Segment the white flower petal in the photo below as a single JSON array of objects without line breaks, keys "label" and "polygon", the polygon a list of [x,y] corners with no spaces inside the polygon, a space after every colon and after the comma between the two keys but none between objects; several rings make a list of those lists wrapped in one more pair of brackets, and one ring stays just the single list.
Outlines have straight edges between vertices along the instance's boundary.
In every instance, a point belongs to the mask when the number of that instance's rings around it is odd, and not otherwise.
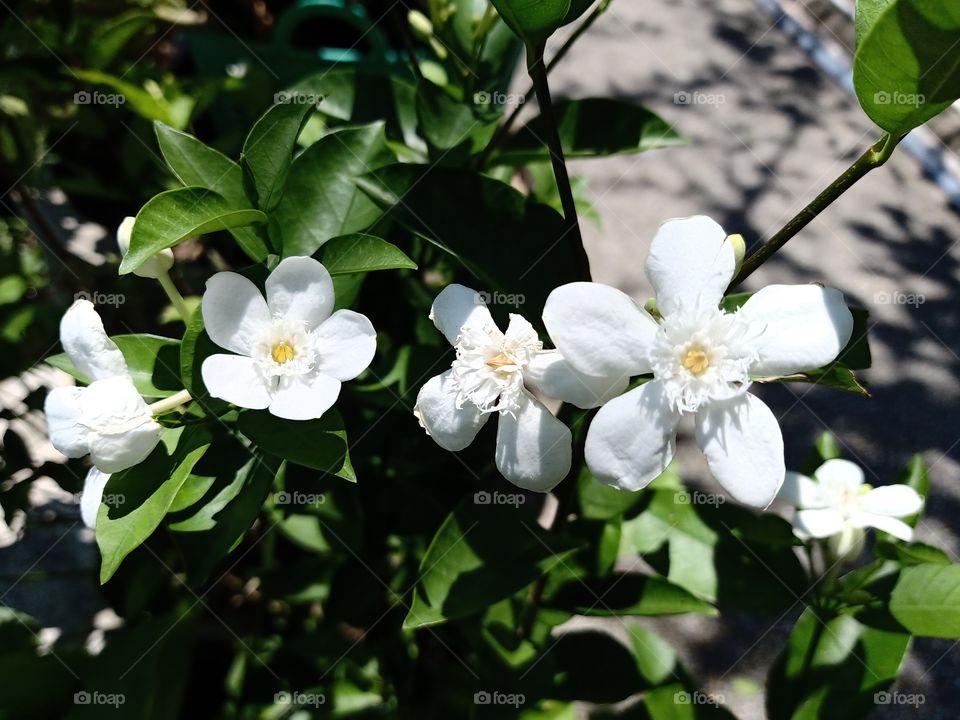
[{"label": "white flower petal", "polygon": [[520,345],[526,345],[539,343],[539,335],[531,323],[522,316],[518,314],[509,314],[509,324],[507,330],[504,334],[506,341]]},{"label": "white flower petal", "polygon": [[58,451],[70,458],[81,457],[89,453],[89,441],[87,429],[79,423],[81,412],[81,397],[87,388],[73,387],[59,387],[50,390],[45,399],[44,412],[47,420],[48,434],[53,445]]},{"label": "white flower petal", "polygon": [[569,429],[527,392],[522,392],[515,413],[506,412],[500,413],[496,447],[496,465],[503,476],[519,487],[538,492],[547,492],[557,485],[568,473],[571,465],[572,437]]},{"label": "white flower petal", "polygon": [[578,371],[556,350],[547,350],[536,354],[523,371],[524,382],[529,387],[537,390],[546,396],[558,399],[584,409],[597,407],[622,394],[626,389],[629,382],[629,377],[610,378],[589,376]]},{"label": "white flower petal", "polygon": [[793,526],[798,536],[805,538],[823,538],[830,537],[839,533],[843,530],[845,525],[842,513],[832,508],[805,509],[797,512],[793,520]]},{"label": "white flower petal", "polygon": [[784,482],[777,496],[777,500],[798,508],[819,508],[824,507],[824,498],[819,484],[808,476],[792,471],[787,471]]},{"label": "white flower petal", "polygon": [[832,363],[850,340],[853,328],[853,317],[839,290],[812,285],[769,285],[751,296],[736,315],[737,321],[753,323],[761,334],[753,346],[759,351],[759,358],[750,369],[753,375],[785,375],[821,367]]},{"label": "white flower petal", "polygon": [[910,541],[913,537],[913,529],[903,521],[896,518],[885,515],[863,512],[859,512],[854,515],[852,519],[853,524],[860,528],[871,527],[883,531],[903,541]]},{"label": "white flower petal", "polygon": [[713,402],[696,413],[696,441],[705,454],[712,473],[722,487],[741,503],[764,508],[774,500],[785,478],[784,449],[782,434],[776,418],[763,402],[748,392],[735,399]]},{"label": "white flower petal", "polygon": [[586,463],[593,474],[599,481],[623,490],[636,491],[643,488],[664,471],[674,456],[676,448],[676,429],[681,415],[669,404],[660,381],[650,381],[607,403],[599,410],[588,431],[585,448]]},{"label": "white flower petal", "polygon": [[[156,279],[168,272],[174,263],[174,256],[171,248],[165,248],[154,255],[139,266],[133,273],[137,276]],[[121,253],[124,257],[129,249],[131,235],[135,221],[135,217],[127,216],[117,229],[117,241]]]},{"label": "white flower petal", "polygon": [[620,377],[637,375],[650,372],[651,367],[647,352],[657,331],[657,325],[653,318],[624,293],[614,288],[597,283],[577,282],[561,286],[553,290],[547,299],[543,314],[543,320],[555,346],[571,364],[581,372],[596,377]]},{"label": "white flower petal", "polygon": [[273,316],[303,322],[305,331],[311,331],[329,318],[334,306],[335,298],[332,278],[326,268],[318,261],[310,257],[297,256],[283,259],[270,274],[265,283],[266,299],[270,312]]},{"label": "white flower petal", "polygon": [[81,519],[87,528],[95,528],[98,513],[105,487],[111,475],[100,471],[97,467],[93,467],[87,472],[80,500]]},{"label": "white flower petal", "polygon": [[272,391],[276,385],[276,379],[268,380],[258,368],[254,359],[238,355],[216,354],[205,359],[201,367],[201,375],[205,386],[212,397],[221,399],[243,408],[254,409],[266,409],[272,400]]},{"label": "white flower petal", "polygon": [[666,318],[680,309],[709,308],[717,307],[734,275],[735,269],[735,254],[732,244],[725,241],[726,234],[722,227],[706,215],[668,220],[661,226],[652,242],[645,266],[647,276],[654,288],[659,312]]},{"label": "white flower petal", "polygon": [[864,482],[864,472],[857,464],[845,459],[834,458],[825,462],[814,472],[814,477],[820,483],[823,490],[835,497],[841,497],[845,493],[855,493]]},{"label": "white flower petal", "polygon": [[106,335],[101,318],[90,301],[78,299],[65,313],[60,322],[60,337],[62,346],[76,368],[92,381],[121,376],[128,377],[129,375],[124,357],[114,342]]},{"label": "white flower petal", "polygon": [[159,442],[161,427],[152,417],[149,409],[129,379],[125,378],[110,378],[92,383],[80,397],[81,413],[80,422],[87,427],[91,460],[98,469],[105,473],[115,473],[133,466],[145,459]]},{"label": "white flower petal", "polygon": [[461,408],[457,407],[458,386],[454,380],[452,369],[432,378],[423,385],[418,395],[414,413],[421,425],[440,447],[450,451],[458,451],[468,447],[491,415],[481,412],[472,402],[465,402]]},{"label": "white flower petal", "polygon": [[250,355],[255,341],[270,325],[271,315],[266,302],[256,285],[245,277],[231,272],[220,272],[208,279],[202,301],[202,314],[207,334],[218,346],[242,355]]},{"label": "white flower petal", "polygon": [[365,370],[370,364],[375,354],[377,341],[376,332],[370,321],[365,315],[349,310],[339,310],[322,323],[313,334],[317,359],[316,370],[322,374],[343,381],[352,380]]},{"label": "white flower petal", "polygon": [[859,504],[860,511],[867,513],[898,518],[911,516],[919,512],[923,505],[923,498],[911,487],[901,484],[895,484],[874,488],[861,497]]},{"label": "white flower petal", "polygon": [[450,284],[434,300],[429,317],[451,345],[455,345],[464,327],[471,326],[480,328],[496,325],[481,295],[475,291],[459,284]]},{"label": "white flower petal", "polygon": [[342,383],[334,378],[316,372],[303,376],[290,376],[281,378],[269,408],[271,414],[285,419],[296,420],[317,419],[337,401]]}]

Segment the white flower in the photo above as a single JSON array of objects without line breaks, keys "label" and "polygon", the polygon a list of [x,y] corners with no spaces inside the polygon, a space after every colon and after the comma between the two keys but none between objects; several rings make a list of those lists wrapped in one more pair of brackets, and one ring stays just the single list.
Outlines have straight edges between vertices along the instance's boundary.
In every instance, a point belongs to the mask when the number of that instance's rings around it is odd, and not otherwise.
[{"label": "white flower", "polygon": [[434,301],[429,317],[457,351],[451,369],[429,380],[420,390],[414,412],[424,429],[443,448],[455,452],[468,446],[493,412],[499,415],[495,464],[506,479],[523,488],[547,492],[564,478],[571,466],[571,433],[532,393],[536,392],[586,408],[594,407],[624,391],[627,381],[625,375],[594,376],[576,371],[556,350],[544,350],[536,330],[522,317],[512,313],[506,334],[499,330],[479,293],[456,283],[445,288]]},{"label": "white flower", "polygon": [[201,369],[203,381],[211,395],[245,408],[268,409],[274,416],[294,420],[318,419],[337,400],[342,382],[355,378],[369,366],[376,351],[376,333],[367,316],[348,310],[334,311],[334,290],[331,276],[321,263],[309,257],[292,257],[282,260],[265,283],[266,299],[251,281],[235,272],[221,272],[209,279],[202,301],[202,313],[207,333],[216,344],[236,354],[216,354],[205,359]]},{"label": "white flower", "polygon": [[145,459],[159,442],[161,427],[153,418],[150,410],[134,386],[122,354],[116,345],[106,334],[102,322],[93,305],[88,300],[77,300],[63,316],[60,326],[60,338],[65,351],[76,368],[92,381],[87,387],[63,387],[52,389],[45,400],[45,411],[51,443],[61,452],[72,459],[89,454],[94,466],[86,478],[81,506],[84,522],[92,527],[106,478],[111,474],[133,466]]},{"label": "white flower", "polygon": [[706,216],[666,221],[655,236],[646,263],[646,273],[655,290],[660,323],[619,290],[595,283],[572,283],[553,290],[544,309],[544,322],[556,346],[575,368],[583,373],[633,376],[652,373],[654,379],[609,402],[599,411],[588,432],[585,451],[587,464],[598,479],[617,488],[634,491],[643,488],[664,470],[674,456],[678,423],[683,413],[695,413],[697,438],[714,476],[727,491],[742,503],[764,507],[774,499],[785,475],[782,433],[769,407],[747,391],[753,378],[785,375],[821,367],[833,361],[852,336],[853,318],[839,291],[814,285],[795,286],[771,285],[755,293],[737,313],[724,313],[718,306],[735,272],[735,252],[721,226]]},{"label": "white flower", "polygon": [[864,474],[861,468],[849,460],[831,459],[822,464],[814,473],[813,478],[794,472],[788,472],[778,499],[797,508],[793,521],[794,533],[802,539],[817,538],[835,538],[837,542],[836,552],[837,556],[845,556],[856,549],[862,539],[863,529],[870,527],[881,530],[903,541],[911,541],[914,530],[899,518],[909,517],[919,512],[924,500],[914,489],[906,485],[896,484],[873,488],[864,482]]},{"label": "white flower", "polygon": [[[166,274],[174,264],[174,256],[171,249],[167,248],[155,254],[132,272],[141,277],[157,279]],[[125,256],[128,252],[133,228],[135,221],[134,217],[129,216],[124,218],[117,230],[117,240],[121,255]]]}]

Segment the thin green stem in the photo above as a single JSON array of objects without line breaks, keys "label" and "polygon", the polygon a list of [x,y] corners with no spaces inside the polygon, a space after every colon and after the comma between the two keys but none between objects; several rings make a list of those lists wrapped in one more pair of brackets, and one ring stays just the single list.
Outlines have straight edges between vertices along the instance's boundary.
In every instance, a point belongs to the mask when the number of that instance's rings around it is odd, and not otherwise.
[{"label": "thin green stem", "polygon": [[170,277],[168,272],[163,272],[157,278],[160,284],[183,321],[185,325],[189,325],[191,318],[191,314],[187,305],[184,299]]},{"label": "thin green stem", "polygon": [[534,48],[527,48],[528,71],[532,80],[544,123],[545,141],[549,150],[567,229],[565,233],[572,243],[580,280],[589,281],[591,277],[588,257],[584,248],[576,207],[555,115],[544,63],[544,46],[542,44]]},{"label": "thin green stem", "polygon": [[729,286],[728,290],[740,284],[778,251],[793,237],[851,187],[872,170],[883,165],[887,161],[902,138],[885,134],[868,149],[849,167],[822,192],[758,249],[746,259],[740,271]]},{"label": "thin green stem", "polygon": [[[518,119],[524,107],[535,96],[535,88],[531,86],[524,95],[523,102],[517,104],[511,113],[497,130],[480,157],[478,167],[484,167],[494,151],[501,147]],[[574,44],[610,6],[613,0],[602,0],[591,13],[564,42],[546,66],[547,75],[551,72],[560,61],[562,61]]]}]

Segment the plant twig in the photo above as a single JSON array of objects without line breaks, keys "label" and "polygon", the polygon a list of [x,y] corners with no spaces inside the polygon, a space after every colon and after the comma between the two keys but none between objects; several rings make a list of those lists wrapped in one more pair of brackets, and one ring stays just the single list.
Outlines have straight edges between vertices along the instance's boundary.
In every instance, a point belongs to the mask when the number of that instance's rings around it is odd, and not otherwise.
[{"label": "plant twig", "polygon": [[740,284],[778,251],[793,237],[852,186],[873,169],[881,166],[887,161],[902,138],[885,134],[865,152],[820,194],[759,248],[747,258],[738,274],[731,283],[728,290]]},{"label": "plant twig", "polygon": [[552,102],[543,57],[544,47],[541,43],[538,47],[527,49],[528,71],[532,80],[544,122],[545,141],[549,150],[567,229],[565,233],[572,243],[580,279],[586,281],[591,279],[589,260],[584,247],[574,198]]}]

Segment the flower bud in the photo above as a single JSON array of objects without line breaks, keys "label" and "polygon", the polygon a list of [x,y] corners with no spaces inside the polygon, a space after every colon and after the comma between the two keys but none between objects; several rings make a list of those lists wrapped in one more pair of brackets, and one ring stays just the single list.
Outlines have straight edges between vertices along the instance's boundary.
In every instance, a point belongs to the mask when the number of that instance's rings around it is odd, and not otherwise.
[{"label": "flower bud", "polygon": [[735,259],[735,277],[740,271],[744,260],[746,247],[744,238],[739,234],[728,235],[727,240],[731,245],[734,251]]},{"label": "flower bud", "polygon": [[[174,261],[172,249],[166,248],[155,254],[133,272],[140,277],[151,278],[155,279],[167,273],[172,266]],[[122,222],[117,230],[117,240],[121,254],[125,256],[128,252],[135,218],[128,216]]]},{"label": "flower bud", "polygon": [[429,41],[433,33],[433,25],[429,18],[421,12],[417,10],[410,10],[408,13],[408,22],[415,36],[424,41]]}]

